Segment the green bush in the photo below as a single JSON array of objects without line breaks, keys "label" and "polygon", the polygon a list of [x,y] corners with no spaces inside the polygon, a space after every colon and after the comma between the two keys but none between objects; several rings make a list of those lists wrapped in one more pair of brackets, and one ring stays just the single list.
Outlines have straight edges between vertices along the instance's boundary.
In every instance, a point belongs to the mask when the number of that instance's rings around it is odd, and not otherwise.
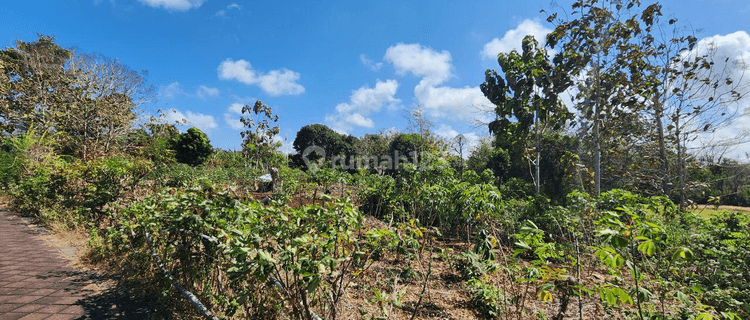
[{"label": "green bush", "polygon": [[402,134],[395,137],[391,142],[389,148],[389,155],[393,157],[394,165],[403,163],[404,162],[418,164],[422,156],[420,153],[424,152],[427,142],[418,134]]},{"label": "green bush", "polygon": [[175,155],[177,162],[195,166],[203,164],[213,152],[213,149],[208,138],[205,133],[194,127],[190,127],[187,132],[179,135],[171,148],[175,151]]}]

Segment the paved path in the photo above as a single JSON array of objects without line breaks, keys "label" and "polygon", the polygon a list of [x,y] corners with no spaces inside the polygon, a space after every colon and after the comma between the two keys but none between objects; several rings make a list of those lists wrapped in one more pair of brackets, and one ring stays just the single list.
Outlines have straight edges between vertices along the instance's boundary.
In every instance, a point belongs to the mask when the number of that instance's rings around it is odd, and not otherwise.
[{"label": "paved path", "polygon": [[86,274],[71,267],[60,251],[49,247],[39,236],[39,232],[26,224],[21,218],[0,209],[0,320],[31,319],[74,319],[83,317],[85,313],[81,301],[94,292],[86,290],[95,286]]},{"label": "paved path", "polygon": [[[59,250],[50,247],[40,236],[41,228],[34,228],[21,218],[0,208],[0,320],[33,319],[63,320],[74,319],[170,319],[171,315],[156,303],[157,299],[144,294],[142,290],[95,273],[75,269]],[[106,280],[112,280],[106,283],[116,283],[111,286],[103,284]]]}]

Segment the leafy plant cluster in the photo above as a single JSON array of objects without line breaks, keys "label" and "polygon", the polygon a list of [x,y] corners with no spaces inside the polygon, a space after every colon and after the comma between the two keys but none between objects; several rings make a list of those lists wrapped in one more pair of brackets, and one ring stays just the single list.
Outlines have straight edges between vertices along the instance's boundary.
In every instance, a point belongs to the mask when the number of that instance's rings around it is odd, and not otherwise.
[{"label": "leafy plant cluster", "polygon": [[210,309],[228,317],[244,317],[283,318],[286,314],[298,319],[310,319],[314,313],[334,320],[340,313],[341,297],[353,280],[373,263],[383,251],[391,250],[408,240],[387,229],[364,229],[361,215],[347,199],[338,199],[321,206],[314,205],[293,209],[288,207],[266,206],[256,201],[238,201],[228,192],[207,185],[196,189],[170,189],[112,213],[117,223],[107,231],[105,244],[100,249],[103,254],[115,253],[132,266],[136,276],[148,279],[153,276],[145,266],[150,264],[149,247],[144,235],[150,234],[153,239],[153,246],[173,275],[191,291],[199,293],[201,300],[207,302]]}]

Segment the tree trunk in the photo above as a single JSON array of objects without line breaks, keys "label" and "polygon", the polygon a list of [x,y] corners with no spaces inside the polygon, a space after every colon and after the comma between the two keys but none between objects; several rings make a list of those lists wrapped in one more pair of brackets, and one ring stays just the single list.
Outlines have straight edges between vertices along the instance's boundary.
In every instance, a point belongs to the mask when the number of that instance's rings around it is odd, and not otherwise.
[{"label": "tree trunk", "polygon": [[658,92],[654,98],[654,113],[657,129],[657,135],[659,151],[659,154],[662,172],[662,192],[668,197],[670,193],[670,187],[671,177],[669,173],[669,166],[665,143],[665,136],[662,119],[663,115],[663,104],[660,100],[660,95]]},{"label": "tree trunk", "polygon": [[[536,155],[535,164],[535,195],[539,196],[540,192],[540,182],[541,184],[540,177],[540,144],[539,122],[538,111],[539,110],[535,110],[535,136],[536,144],[535,151]],[[537,108],[538,109],[538,105]]]}]

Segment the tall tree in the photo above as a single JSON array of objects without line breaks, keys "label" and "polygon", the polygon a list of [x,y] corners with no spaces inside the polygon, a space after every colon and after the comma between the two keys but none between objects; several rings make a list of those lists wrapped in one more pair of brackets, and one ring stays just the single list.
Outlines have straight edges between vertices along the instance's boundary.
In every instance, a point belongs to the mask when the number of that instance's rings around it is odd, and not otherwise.
[{"label": "tall tree", "polygon": [[7,133],[13,133],[17,131],[24,131],[34,125],[37,130],[46,131],[53,126],[50,114],[58,103],[62,92],[60,89],[68,86],[69,79],[66,74],[65,66],[72,53],[56,44],[53,37],[40,35],[38,40],[31,42],[25,42],[18,40],[15,48],[6,48],[0,52],[0,60],[2,64],[3,76],[0,80],[2,91],[0,95],[2,102],[0,106],[0,129]]},{"label": "tall tree", "polygon": [[558,20],[556,13],[549,17],[548,21],[557,23],[555,30],[548,35],[547,45],[558,50],[553,62],[574,78],[578,91],[574,97],[579,114],[579,124],[587,125],[591,133],[594,149],[595,191],[597,195],[601,193],[601,160],[603,133],[615,132],[606,128],[614,124],[633,122],[643,109],[643,97],[638,94],[647,82],[642,71],[646,64],[646,57],[651,49],[652,37],[640,35],[649,33],[654,23],[654,19],[661,14],[659,4],[653,4],[638,12],[632,9],[640,7],[640,0],[578,0],[572,6],[574,19],[566,21]]},{"label": "tall tree", "polygon": [[[559,130],[571,116],[558,96],[570,86],[569,78],[551,63],[545,49],[539,45],[533,36],[527,36],[522,40],[523,53],[514,50],[509,53],[499,53],[498,62],[503,72],[502,76],[494,70],[486,70],[485,81],[480,87],[485,96],[496,106],[497,119],[489,124],[490,132],[500,139],[510,140],[512,148],[526,151],[528,138],[533,135],[534,139],[534,169],[533,177],[536,194],[540,192],[541,137],[546,130]],[[526,152],[511,152],[515,154],[523,154]]]},{"label": "tall tree", "polygon": [[[646,88],[653,99],[648,101],[652,117],[657,127],[656,139],[659,146],[659,158],[663,169],[662,186],[664,193],[670,194],[672,184],[671,167],[675,167],[677,171],[678,195],[682,206],[685,202],[687,178],[686,160],[691,156],[688,152],[691,144],[699,148],[724,148],[742,141],[747,132],[739,132],[734,136],[696,143],[696,139],[732,122],[741,111],[738,103],[750,90],[744,78],[746,67],[744,61],[735,61],[728,57],[719,56],[713,43],[699,42],[692,34],[684,34],[676,25],[677,19],[670,19],[668,23],[672,31],[671,36],[662,31],[646,69],[651,86]],[[670,164],[670,150],[675,150],[676,154],[675,164]]]},{"label": "tall tree", "polygon": [[65,133],[66,145],[74,152],[84,158],[108,153],[132,127],[138,106],[149,101],[154,87],[146,85],[145,74],[133,71],[118,60],[109,59],[101,55],[75,54],[70,59],[67,66],[70,83],[56,113],[56,129]]},{"label": "tall tree", "polygon": [[78,54],[62,48],[55,43],[53,37],[40,36],[38,40],[30,43],[18,41],[15,48],[10,48],[0,51],[3,76],[0,82],[0,130],[9,133],[26,130],[31,127],[44,131],[55,131],[66,152],[86,159],[97,154],[106,154],[131,129],[136,107],[148,100],[153,88],[146,85],[144,76],[117,61],[94,55]]}]

